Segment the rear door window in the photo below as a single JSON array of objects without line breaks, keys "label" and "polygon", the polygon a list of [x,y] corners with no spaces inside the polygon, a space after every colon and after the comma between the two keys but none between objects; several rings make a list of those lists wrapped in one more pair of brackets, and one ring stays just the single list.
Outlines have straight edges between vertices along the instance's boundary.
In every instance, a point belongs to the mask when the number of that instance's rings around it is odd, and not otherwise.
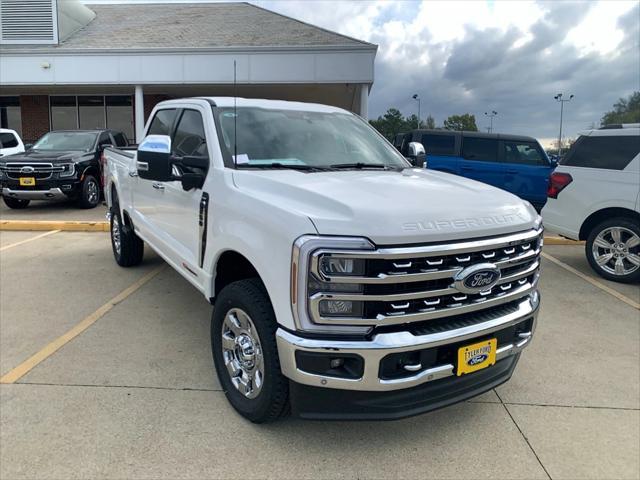
[{"label": "rear door window", "polygon": [[470,160],[492,162],[498,162],[498,140],[496,139],[476,137],[464,137],[463,142],[463,158]]},{"label": "rear door window", "polygon": [[503,145],[504,159],[505,163],[516,164],[544,166],[548,164],[539,146],[532,142],[504,141]]},{"label": "rear door window", "polygon": [[455,155],[455,135],[439,134],[422,134],[421,142],[426,151],[427,155]]},{"label": "rear door window", "polygon": [[640,136],[634,135],[627,136],[582,136],[574,143],[569,151],[560,163],[567,166],[619,170],[623,170],[640,151]]},{"label": "rear door window", "polygon": [[13,134],[9,132],[2,132],[4,133],[0,133],[0,148],[14,148],[19,146],[18,141],[14,134]]},{"label": "rear door window", "polygon": [[104,147],[112,144],[112,141],[110,136],[107,132],[103,132],[100,136],[98,142],[98,148]]},{"label": "rear door window", "polygon": [[156,135],[170,135],[171,129],[173,125],[176,115],[177,109],[166,109],[157,111],[150,125],[148,130],[147,135],[155,134]]}]

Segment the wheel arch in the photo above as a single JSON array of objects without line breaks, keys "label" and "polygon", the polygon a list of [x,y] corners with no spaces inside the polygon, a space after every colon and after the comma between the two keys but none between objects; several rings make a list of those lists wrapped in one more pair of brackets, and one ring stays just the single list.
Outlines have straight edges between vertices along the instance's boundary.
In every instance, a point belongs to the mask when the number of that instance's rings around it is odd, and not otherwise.
[{"label": "wheel arch", "polygon": [[617,207],[609,207],[596,211],[587,217],[582,224],[579,231],[579,240],[586,240],[589,235],[589,232],[598,224],[606,219],[620,216],[629,218],[635,220],[636,222],[640,222],[640,213],[627,208]]},{"label": "wheel arch", "polygon": [[231,283],[237,281],[252,278],[258,278],[264,285],[264,282],[257,269],[249,259],[238,251],[229,249],[220,254],[215,264],[212,281],[213,285],[212,292],[216,298],[222,289]]}]

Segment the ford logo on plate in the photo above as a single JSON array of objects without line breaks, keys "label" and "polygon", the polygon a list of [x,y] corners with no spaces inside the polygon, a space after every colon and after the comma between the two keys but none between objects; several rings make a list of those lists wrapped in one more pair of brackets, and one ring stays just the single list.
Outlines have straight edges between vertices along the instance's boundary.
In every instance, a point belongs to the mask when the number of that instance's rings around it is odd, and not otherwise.
[{"label": "ford logo on plate", "polygon": [[471,266],[464,269],[455,276],[454,288],[464,293],[476,293],[489,290],[497,283],[501,276],[500,271],[494,264],[486,263]]},{"label": "ford logo on plate", "polygon": [[488,358],[488,354],[479,354],[470,358],[467,362],[468,366],[473,366],[479,364],[483,362]]}]

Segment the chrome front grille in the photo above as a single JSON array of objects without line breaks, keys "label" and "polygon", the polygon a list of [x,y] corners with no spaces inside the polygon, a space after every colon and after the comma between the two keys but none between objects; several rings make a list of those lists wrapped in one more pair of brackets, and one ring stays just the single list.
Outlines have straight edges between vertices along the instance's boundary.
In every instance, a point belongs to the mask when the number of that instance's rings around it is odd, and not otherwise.
[{"label": "chrome front grille", "polygon": [[[357,250],[350,251],[320,250],[313,253],[310,262],[311,276],[319,282],[309,282],[313,288],[308,291],[309,315],[314,323],[329,325],[361,325],[372,326],[393,325],[430,320],[476,312],[517,300],[528,295],[536,289],[542,240],[542,229],[505,236],[471,241],[403,248],[381,248],[369,251]],[[468,294],[455,286],[455,277],[467,268],[479,264],[487,264],[500,270],[500,278],[491,288]],[[364,272],[357,275],[327,275],[320,267],[323,256],[364,260]],[[360,316],[327,315],[322,313],[322,302],[359,302]]]},{"label": "chrome front grille", "polygon": [[11,179],[18,179],[21,177],[32,177],[36,179],[45,180],[51,178],[52,174],[56,172],[63,172],[66,168],[62,165],[54,165],[51,163],[22,163],[12,162],[0,167],[0,170]]}]

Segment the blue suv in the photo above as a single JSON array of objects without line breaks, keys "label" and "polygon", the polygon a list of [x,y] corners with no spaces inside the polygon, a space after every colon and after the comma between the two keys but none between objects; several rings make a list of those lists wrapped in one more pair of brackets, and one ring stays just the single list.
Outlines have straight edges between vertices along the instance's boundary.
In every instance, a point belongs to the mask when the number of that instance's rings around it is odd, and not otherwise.
[{"label": "blue suv", "polygon": [[406,134],[397,136],[394,144],[407,157],[409,142],[419,142],[424,146],[427,156],[427,168],[451,173],[480,181],[511,192],[528,201],[539,211],[546,204],[549,178],[557,163],[550,160],[538,142],[534,138],[522,136],[473,132],[460,132],[441,130],[415,130]]}]

